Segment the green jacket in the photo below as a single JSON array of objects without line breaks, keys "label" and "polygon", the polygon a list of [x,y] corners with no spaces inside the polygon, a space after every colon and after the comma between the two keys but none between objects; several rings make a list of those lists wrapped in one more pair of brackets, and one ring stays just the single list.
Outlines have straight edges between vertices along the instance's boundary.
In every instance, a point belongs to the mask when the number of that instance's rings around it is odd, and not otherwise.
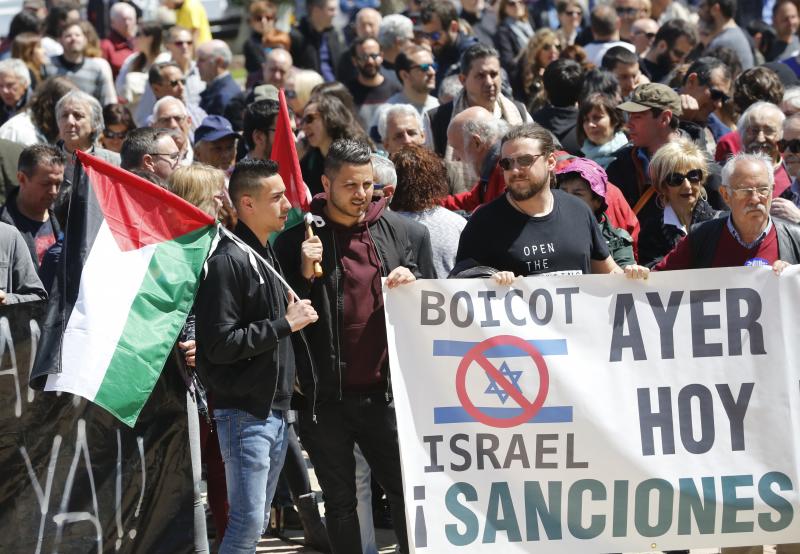
[{"label": "green jacket", "polygon": [[612,226],[604,212],[601,216],[599,224],[602,235],[608,246],[610,254],[619,267],[623,268],[636,263],[633,250],[633,239],[627,231]]}]

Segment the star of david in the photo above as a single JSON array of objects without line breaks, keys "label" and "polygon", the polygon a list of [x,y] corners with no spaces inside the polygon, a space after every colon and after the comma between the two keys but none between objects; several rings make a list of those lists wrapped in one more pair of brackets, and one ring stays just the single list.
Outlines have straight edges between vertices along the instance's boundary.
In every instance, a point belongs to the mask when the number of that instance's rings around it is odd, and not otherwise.
[{"label": "star of david", "polygon": [[[518,382],[522,375],[523,371],[512,371],[504,361],[499,368],[499,372],[518,390],[522,392]],[[509,396],[508,392],[495,381],[492,377],[487,375],[489,381],[489,385],[485,391],[485,394],[496,394],[502,403],[505,404]]]}]

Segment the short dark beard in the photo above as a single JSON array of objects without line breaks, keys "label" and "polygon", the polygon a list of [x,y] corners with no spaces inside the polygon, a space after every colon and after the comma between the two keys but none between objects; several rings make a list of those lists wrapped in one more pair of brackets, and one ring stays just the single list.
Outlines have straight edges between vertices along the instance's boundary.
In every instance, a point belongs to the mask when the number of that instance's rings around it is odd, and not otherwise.
[{"label": "short dark beard", "polygon": [[534,197],[542,191],[545,187],[549,185],[549,173],[548,178],[542,183],[537,185],[529,182],[529,186],[523,191],[518,191],[511,187],[507,187],[509,193],[512,199],[518,202],[524,201]]}]

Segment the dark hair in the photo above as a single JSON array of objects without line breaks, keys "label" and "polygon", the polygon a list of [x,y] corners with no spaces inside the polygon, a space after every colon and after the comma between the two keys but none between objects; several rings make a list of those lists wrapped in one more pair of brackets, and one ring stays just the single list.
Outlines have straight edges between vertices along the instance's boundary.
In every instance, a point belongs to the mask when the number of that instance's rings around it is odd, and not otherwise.
[{"label": "dark hair", "polygon": [[327,2],[327,0],[307,0],[307,8],[309,9],[313,7],[316,8],[324,7]]},{"label": "dark hair", "polygon": [[556,3],[556,11],[560,14],[566,12],[567,8],[572,5],[580,7],[582,13],[584,10],[583,6],[580,1],[576,0],[558,0]]},{"label": "dark hair", "polygon": [[338,81],[327,82],[321,83],[313,87],[310,94],[308,103],[316,102],[318,98],[324,95],[329,95],[337,97],[345,106],[350,112],[355,113],[357,112],[352,94],[345,85]]},{"label": "dark hair", "polygon": [[234,204],[238,203],[239,199],[246,194],[253,195],[262,185],[261,180],[272,177],[278,173],[278,164],[273,160],[266,160],[244,159],[235,164],[235,165],[229,181],[229,193]]},{"label": "dark hair", "polygon": [[736,0],[707,0],[707,4],[709,9],[714,5],[719,5],[720,9],[720,13],[726,18],[729,19],[733,19],[736,13],[737,4]]},{"label": "dark hair", "polygon": [[593,93],[601,93],[614,98],[621,98],[621,91],[618,79],[611,71],[601,68],[594,68],[589,70],[584,74],[583,85],[579,97],[584,98]]},{"label": "dark hair", "polygon": [[147,63],[149,54],[150,59],[155,59],[161,50],[162,42],[163,28],[160,22],[156,21],[146,21],[138,24],[138,29],[137,33],[149,37],[153,38],[149,53],[140,52],[131,65],[131,71],[139,72],[143,70]]},{"label": "dark hair", "polygon": [[438,16],[444,31],[446,32],[453,21],[457,21],[458,15],[455,6],[448,0],[431,0],[423,5],[420,14],[420,19],[423,24],[430,23],[434,15]]},{"label": "dark hair", "polygon": [[728,78],[734,80],[737,78],[743,69],[737,53],[733,49],[722,46],[716,46],[716,47],[708,49],[703,52],[703,57],[711,57],[721,61],[724,67],[726,65],[725,73]]},{"label": "dark hair", "polygon": [[332,182],[344,164],[357,165],[364,165],[371,164],[371,151],[369,143],[364,140],[349,138],[341,138],[333,141],[329,149],[324,162],[324,173]]},{"label": "dark hair", "polygon": [[447,173],[444,162],[433,152],[423,147],[416,145],[407,145],[390,157],[394,164],[397,177],[397,186],[391,200],[391,208],[398,211],[417,212],[427,210],[439,205],[439,200],[448,194],[448,184]]},{"label": "dark hair", "polygon": [[150,68],[148,74],[148,81],[150,85],[158,85],[162,84],[163,80],[162,70],[167,67],[174,67],[178,69],[183,73],[183,71],[178,63],[173,61],[167,61],[165,62],[154,63]]},{"label": "dark hair", "polygon": [[168,187],[166,182],[160,177],[156,174],[150,171],[143,169],[135,168],[129,170],[130,173],[148,181],[162,188],[167,189]]},{"label": "dark hair", "polygon": [[553,135],[547,129],[536,123],[526,123],[512,128],[504,135],[501,142],[501,146],[513,140],[526,139],[532,139],[538,141],[540,146],[541,152],[546,156],[556,151]]},{"label": "dark hair", "polygon": [[638,57],[636,54],[625,47],[621,46],[614,46],[607,51],[602,58],[601,67],[608,70],[613,71],[618,64],[627,65],[638,64]]},{"label": "dark hair", "polygon": [[157,147],[158,140],[165,136],[171,136],[169,130],[165,129],[146,127],[142,127],[130,131],[121,145],[120,154],[120,167],[127,170],[131,170],[136,168],[140,168],[144,155],[154,152]]},{"label": "dark hair", "polygon": [[49,11],[44,21],[44,27],[45,35],[49,36],[52,38],[59,38],[61,30],[61,25],[67,21],[69,16],[69,12],[78,9],[77,5],[62,3],[61,5],[53,6]]},{"label": "dark hair", "polygon": [[711,75],[717,68],[722,68],[724,78],[729,80],[731,76],[729,67],[718,58],[709,56],[704,56],[694,61],[687,70],[683,81],[685,85],[689,75],[693,73],[697,75],[698,81],[700,85],[709,85],[711,81]]},{"label": "dark hair", "polygon": [[622,112],[616,107],[619,103],[617,98],[598,92],[593,92],[582,99],[579,106],[577,119],[576,132],[577,141],[580,146],[587,138],[582,126],[590,113],[594,108],[602,108],[609,116],[610,122],[614,129],[615,133],[622,129],[625,122]]},{"label": "dark hair", "polygon": [[560,59],[551,63],[545,70],[543,77],[543,83],[549,102],[553,105],[558,107],[571,106],[577,102],[580,96],[581,90],[583,85],[584,73],[579,63],[573,60],[565,59]]},{"label": "dark hair", "polygon": [[380,44],[376,38],[369,36],[366,37],[359,37],[353,40],[349,48],[349,55],[354,58],[358,57],[357,56],[357,49],[362,46],[368,41],[374,41],[378,46],[380,52],[382,49]]},{"label": "dark hair", "polygon": [[593,34],[597,37],[605,37],[614,34],[617,30],[619,18],[613,7],[606,5],[599,5],[593,9],[590,15],[590,27]]},{"label": "dark hair", "polygon": [[749,69],[740,74],[734,85],[733,100],[738,109],[743,112],[751,105],[758,101],[764,101],[780,105],[785,91],[784,86],[777,74],[772,70],[762,66],[757,66]]},{"label": "dark hair", "polygon": [[403,81],[400,75],[400,71],[410,71],[414,63],[409,56],[421,52],[429,52],[428,50],[420,46],[412,44],[399,53],[395,58],[394,67],[398,80],[402,83]]},{"label": "dark hair", "polygon": [[19,155],[17,166],[17,171],[25,174],[26,176],[31,177],[38,166],[66,165],[66,156],[62,150],[54,145],[46,144],[33,144],[25,148]]},{"label": "dark hair", "polygon": [[51,77],[40,83],[27,107],[32,121],[45,138],[50,142],[55,143],[59,134],[55,112],[55,107],[58,100],[72,90],[77,90],[77,86],[67,77]]},{"label": "dark hair", "polygon": [[489,57],[497,58],[499,61],[499,53],[494,47],[486,45],[482,43],[476,43],[465,50],[461,56],[459,63],[460,75],[468,75],[475,61]]},{"label": "dark hair", "polygon": [[670,46],[675,44],[680,37],[685,37],[693,48],[697,43],[698,39],[696,26],[690,22],[682,19],[670,19],[661,26],[654,37],[653,46],[657,45],[661,41],[665,41]]},{"label": "dark hair", "polygon": [[103,109],[103,119],[105,127],[107,128],[111,125],[125,125],[128,131],[135,129],[136,125],[130,111],[127,106],[119,104],[108,104]]},{"label": "dark hair", "polygon": [[[770,25],[759,19],[748,22],[746,27],[747,33],[754,39],[757,34],[761,34],[760,40],[758,42],[758,49],[763,55],[767,56],[772,50],[777,39],[777,35],[775,29]],[[784,2],[793,3],[791,0],[784,0]],[[775,3],[776,8],[780,3]]]},{"label": "dark hair", "polygon": [[23,33],[30,32],[39,34],[41,30],[41,23],[34,13],[27,11],[22,11],[14,16],[10,23],[7,40],[11,41],[19,35]]},{"label": "dark hair", "polygon": [[256,130],[261,130],[266,134],[271,127],[274,126],[279,112],[279,103],[273,100],[261,100],[250,104],[245,108],[243,118],[243,137],[248,148],[250,149],[254,148],[253,133]]},{"label": "dark hair", "polygon": [[341,138],[354,138],[366,140],[366,134],[356,119],[353,111],[349,110],[345,105],[337,96],[326,94],[317,97],[314,102],[316,104],[328,135],[334,141]]},{"label": "dark hair", "polygon": [[[680,121],[678,117],[673,112],[669,122],[669,126],[672,131],[676,131],[678,129]],[[665,110],[657,108],[651,108],[650,110],[652,119],[657,119]]]}]

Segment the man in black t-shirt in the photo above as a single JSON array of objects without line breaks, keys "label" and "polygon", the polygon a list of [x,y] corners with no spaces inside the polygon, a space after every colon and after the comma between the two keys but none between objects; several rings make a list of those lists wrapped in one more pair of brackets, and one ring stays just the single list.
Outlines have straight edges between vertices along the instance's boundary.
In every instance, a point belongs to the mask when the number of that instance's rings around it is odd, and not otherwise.
[{"label": "man in black t-shirt", "polygon": [[13,225],[20,231],[30,252],[34,264],[37,270],[46,251],[56,242],[60,228],[50,209],[64,178],[64,171],[66,159],[62,151],[55,146],[44,144],[35,144],[25,148],[19,156],[17,177],[20,187],[9,194],[6,202],[0,209],[0,221]]},{"label": "man in black t-shirt", "polygon": [[[502,138],[500,165],[503,170],[507,189],[505,194],[476,211],[461,234],[453,275],[472,266],[489,266],[499,271],[494,279],[501,284],[510,284],[516,276],[543,275],[568,275],[594,273],[623,273],[612,258],[591,211],[585,203],[549,186],[556,163],[554,143],[549,132],[537,124],[525,124],[512,129]],[[638,266],[629,266],[624,271],[632,276],[642,276]]]},{"label": "man in black t-shirt", "polygon": [[389,97],[403,89],[394,76],[389,77],[382,70],[381,65],[383,60],[380,46],[376,39],[369,37],[356,39],[351,46],[350,50],[353,62],[358,72],[357,78],[349,82],[347,86],[353,96],[359,118],[364,128],[369,129],[372,125],[378,108],[387,101]]}]

